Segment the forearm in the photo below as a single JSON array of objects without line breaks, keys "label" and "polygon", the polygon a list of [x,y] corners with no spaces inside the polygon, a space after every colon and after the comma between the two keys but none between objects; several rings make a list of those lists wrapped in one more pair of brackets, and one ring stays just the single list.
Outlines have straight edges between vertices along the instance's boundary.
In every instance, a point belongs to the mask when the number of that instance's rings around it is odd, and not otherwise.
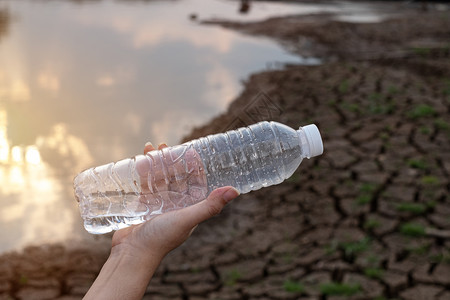
[{"label": "forearm", "polygon": [[104,265],[95,281],[83,299],[85,300],[96,299],[106,299],[110,300],[119,299],[142,299],[148,284],[150,280],[163,258],[159,256],[153,256],[149,253],[146,255],[138,255],[113,247],[110,256]]}]

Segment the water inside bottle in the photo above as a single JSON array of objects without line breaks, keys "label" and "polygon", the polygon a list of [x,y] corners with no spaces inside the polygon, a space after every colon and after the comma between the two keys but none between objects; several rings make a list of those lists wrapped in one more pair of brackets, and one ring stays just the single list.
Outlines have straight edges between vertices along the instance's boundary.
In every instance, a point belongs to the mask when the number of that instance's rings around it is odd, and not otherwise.
[{"label": "water inside bottle", "polygon": [[132,225],[141,223],[155,215],[192,205],[206,198],[207,194],[207,186],[204,166],[197,152],[187,144],[163,149],[161,152],[156,150],[143,155],[87,170],[75,178],[75,191],[82,215],[85,221],[85,227],[89,232],[100,234]]}]

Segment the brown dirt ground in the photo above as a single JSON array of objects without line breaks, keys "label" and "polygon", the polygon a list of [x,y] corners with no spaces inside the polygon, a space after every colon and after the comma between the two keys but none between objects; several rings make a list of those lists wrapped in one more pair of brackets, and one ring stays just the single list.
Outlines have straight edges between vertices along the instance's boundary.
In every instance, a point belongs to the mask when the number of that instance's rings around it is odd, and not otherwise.
[{"label": "brown dirt ground", "polygon": [[[308,38],[312,49],[318,49],[332,59],[319,66],[289,66],[284,69],[264,72],[251,76],[245,84],[245,90],[230,106],[226,112],[192,133],[189,139],[265,119],[280,121],[293,127],[314,122],[321,129],[325,150],[324,156],[304,161],[298,171],[283,184],[241,196],[224,210],[222,214],[199,227],[185,244],[171,253],[163,262],[148,288],[144,299],[450,299],[450,43],[450,13],[430,12],[419,15],[411,14],[378,24],[352,24],[323,20],[305,23],[305,17],[279,18],[252,24],[220,23],[215,24],[254,34],[262,34],[276,38],[289,48],[302,53],[301,39]],[[51,245],[26,249],[21,253],[9,253],[0,257],[0,299],[80,299],[88,289],[106,258],[106,254]]]}]

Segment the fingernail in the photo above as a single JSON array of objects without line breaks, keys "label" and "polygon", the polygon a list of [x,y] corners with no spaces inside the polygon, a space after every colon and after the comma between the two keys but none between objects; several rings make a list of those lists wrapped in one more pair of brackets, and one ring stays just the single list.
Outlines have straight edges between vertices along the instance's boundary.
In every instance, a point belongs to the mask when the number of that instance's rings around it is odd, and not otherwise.
[{"label": "fingernail", "polygon": [[189,234],[190,237],[192,234],[198,226],[198,224],[194,226],[191,230]]},{"label": "fingernail", "polygon": [[152,146],[153,148],[153,146],[151,142],[147,142],[145,145],[145,147],[150,146]]},{"label": "fingernail", "polygon": [[222,196],[225,201],[226,202],[228,203],[229,202],[235,198],[240,195],[240,194],[238,190],[232,187],[233,188],[228,189]]}]

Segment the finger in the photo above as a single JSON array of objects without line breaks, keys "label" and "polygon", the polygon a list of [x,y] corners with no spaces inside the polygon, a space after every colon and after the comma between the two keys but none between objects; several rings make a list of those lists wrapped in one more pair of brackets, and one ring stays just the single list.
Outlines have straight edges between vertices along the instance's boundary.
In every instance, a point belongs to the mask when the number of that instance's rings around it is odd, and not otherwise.
[{"label": "finger", "polygon": [[146,154],[151,151],[155,150],[155,149],[151,142],[147,142],[145,145],[144,150],[144,154]]},{"label": "finger", "polygon": [[174,181],[176,181],[187,174],[184,166],[186,158],[185,152],[186,146],[181,145],[168,148],[166,144],[160,144],[161,150],[162,159],[165,163],[167,167],[167,172],[170,177],[175,177],[178,179]]},{"label": "finger", "polygon": [[[187,190],[187,183],[186,178],[190,175],[186,171],[184,164],[185,159],[183,159],[186,147],[181,145],[173,147],[168,147],[165,143],[161,143],[158,147],[161,160],[164,164],[165,167],[164,178],[161,178],[161,184],[166,183],[168,190],[177,191]],[[169,179],[169,186],[167,183],[167,179]]]},{"label": "finger", "polygon": [[167,148],[169,146],[165,143],[160,143],[158,146],[158,150],[160,150],[164,148]]},{"label": "finger", "polygon": [[[163,171],[163,166],[158,164],[162,161],[157,160],[156,164],[152,167],[148,166],[148,172],[141,172],[142,176],[141,178],[141,182],[144,182],[144,189],[147,190],[152,188],[156,191],[164,191],[168,190],[165,175]],[[145,144],[144,153],[146,154],[150,151],[156,150],[154,146],[149,142]],[[166,143],[162,143],[158,145],[158,151],[168,147]],[[151,170],[152,174],[148,174]],[[159,153],[155,155],[160,155]]]},{"label": "finger", "polygon": [[222,187],[215,190],[208,196],[208,198],[192,206],[188,207],[184,209],[182,215],[183,221],[187,227],[193,227],[202,222],[220,213],[224,206],[233,199],[239,196],[239,191],[234,188],[230,186]]}]

